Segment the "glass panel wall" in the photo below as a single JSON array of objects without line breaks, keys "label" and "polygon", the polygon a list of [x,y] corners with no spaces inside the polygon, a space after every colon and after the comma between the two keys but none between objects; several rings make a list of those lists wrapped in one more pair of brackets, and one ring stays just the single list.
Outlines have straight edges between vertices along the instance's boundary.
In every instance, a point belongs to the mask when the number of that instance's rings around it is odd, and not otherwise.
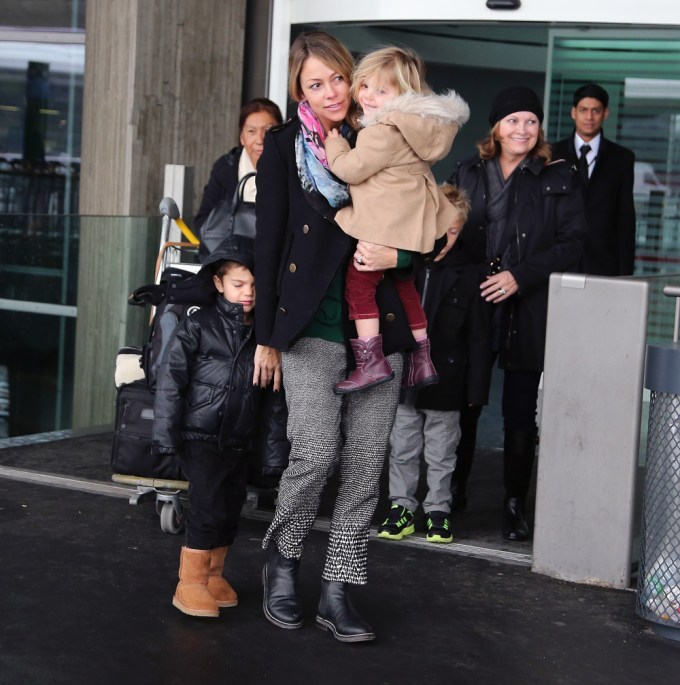
[{"label": "glass panel wall", "polygon": [[[131,231],[136,244],[146,251],[146,245],[157,246],[160,238],[160,221],[156,218],[54,216],[36,215],[0,215],[0,314],[3,323],[0,338],[0,437],[17,436],[72,428],[72,419],[78,267],[81,227],[87,225],[89,231]],[[121,282],[107,294],[107,301],[97,304],[115,316],[130,295],[121,275]],[[147,272],[138,276],[140,286],[153,280],[154,260],[149,260]],[[144,339],[132,339],[129,344],[142,345]],[[115,360],[111,358],[111,388]],[[139,317],[149,316],[140,310]]]},{"label": "glass panel wall", "polygon": [[[607,137],[633,150],[636,156],[634,190],[637,224],[637,236],[635,274],[650,275],[677,273],[680,267],[680,32],[594,31],[586,34],[553,29],[550,40],[551,58],[549,78],[549,139],[558,140],[572,133],[573,123],[570,115],[573,91],[586,81],[599,82],[610,94],[609,116],[604,126]],[[663,299],[652,298],[650,313],[650,335],[653,339],[668,340],[672,338],[672,309],[664,305]]]},{"label": "glass panel wall", "polygon": [[[11,27],[27,26],[32,30],[0,29],[0,304],[4,332],[0,338],[0,437],[23,435],[71,427],[79,234],[78,199],[84,55],[84,1],[36,2],[13,3],[0,21]],[[49,32],[34,29],[59,29]]]}]

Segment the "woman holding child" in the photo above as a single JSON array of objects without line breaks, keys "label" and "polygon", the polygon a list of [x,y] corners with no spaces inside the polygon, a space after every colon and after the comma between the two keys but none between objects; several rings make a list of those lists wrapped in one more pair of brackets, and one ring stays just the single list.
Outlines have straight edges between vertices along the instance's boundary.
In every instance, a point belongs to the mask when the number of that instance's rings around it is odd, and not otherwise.
[{"label": "woman holding child", "polygon": [[354,107],[350,93],[353,59],[348,51],[337,39],[320,31],[298,35],[291,48],[289,60],[289,91],[298,106],[297,117],[267,133],[263,154],[258,165],[258,190],[268,201],[257,205],[257,236],[255,250],[255,275],[258,289],[256,378],[280,386],[282,366],[289,412],[288,434],[291,444],[290,464],[282,477],[275,516],[262,543],[269,552],[263,571],[265,617],[280,628],[295,629],[303,624],[297,580],[304,542],[312,526],[327,477],[339,465],[340,482],[331,523],[316,624],[344,642],[371,641],[376,635],[349,602],[348,585],[366,583],[369,527],[377,502],[379,479],[398,402],[402,371],[402,351],[415,345],[392,277],[387,274],[376,289],[383,349],[396,377],[356,393],[336,394],[333,387],[348,376],[349,339],[358,337],[347,316],[342,284],[348,263],[353,259],[361,271],[392,270],[405,255],[395,249],[356,242],[333,222],[334,213],[349,202],[348,188],[330,172],[323,145],[328,131],[335,129],[352,144],[354,139]]}]

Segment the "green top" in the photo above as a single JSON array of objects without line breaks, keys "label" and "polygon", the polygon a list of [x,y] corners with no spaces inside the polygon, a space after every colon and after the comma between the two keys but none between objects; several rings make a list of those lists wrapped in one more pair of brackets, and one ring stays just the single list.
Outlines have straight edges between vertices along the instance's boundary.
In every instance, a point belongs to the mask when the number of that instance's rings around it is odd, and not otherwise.
[{"label": "green top", "polygon": [[[330,285],[326,294],[313,318],[303,332],[303,337],[313,337],[332,342],[345,343],[343,320],[342,321],[344,280],[342,271],[338,270]],[[398,250],[396,268],[408,268],[412,263],[413,258],[411,252]]]}]

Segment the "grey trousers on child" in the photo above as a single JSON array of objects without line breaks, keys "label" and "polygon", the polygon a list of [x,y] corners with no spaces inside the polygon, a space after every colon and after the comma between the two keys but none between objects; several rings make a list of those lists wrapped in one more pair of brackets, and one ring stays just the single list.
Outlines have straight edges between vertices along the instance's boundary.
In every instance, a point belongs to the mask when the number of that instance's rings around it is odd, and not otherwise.
[{"label": "grey trousers on child", "polygon": [[427,482],[428,490],[422,509],[427,513],[434,511],[450,513],[452,497],[451,492],[451,479],[456,463],[456,450],[461,434],[459,422],[461,412],[420,409],[404,404],[399,404],[390,439],[391,452],[389,462],[389,497],[392,503],[402,506],[414,513],[418,505],[416,497],[420,471],[420,455],[423,454],[427,469]]},{"label": "grey trousers on child", "polygon": [[390,355],[389,361],[395,373],[395,379],[373,388],[345,395],[334,395],[333,385],[346,377],[347,352],[345,345],[314,338],[301,338],[292,349],[282,354],[283,376],[289,413],[287,430],[291,446],[289,464],[281,479],[275,515],[263,541],[263,548],[274,543],[281,556],[300,559],[306,538],[315,520],[324,484],[339,463],[340,482],[332,517],[325,564],[322,576],[325,580],[362,584],[367,583],[367,552],[370,523],[377,504],[380,475],[388,449],[390,433],[399,397],[403,359],[401,354]]}]

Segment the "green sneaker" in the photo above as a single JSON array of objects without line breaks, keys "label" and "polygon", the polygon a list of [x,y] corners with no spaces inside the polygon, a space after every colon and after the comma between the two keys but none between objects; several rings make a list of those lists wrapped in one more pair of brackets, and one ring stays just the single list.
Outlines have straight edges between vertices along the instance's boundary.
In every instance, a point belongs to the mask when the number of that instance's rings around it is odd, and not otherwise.
[{"label": "green sneaker", "polygon": [[437,511],[427,513],[426,517],[427,533],[426,538],[428,542],[439,543],[452,543],[453,537],[450,528],[451,527],[448,513]]},{"label": "green sneaker", "polygon": [[404,507],[396,504],[393,504],[387,517],[378,530],[378,537],[395,540],[399,540],[415,532],[413,513]]}]

